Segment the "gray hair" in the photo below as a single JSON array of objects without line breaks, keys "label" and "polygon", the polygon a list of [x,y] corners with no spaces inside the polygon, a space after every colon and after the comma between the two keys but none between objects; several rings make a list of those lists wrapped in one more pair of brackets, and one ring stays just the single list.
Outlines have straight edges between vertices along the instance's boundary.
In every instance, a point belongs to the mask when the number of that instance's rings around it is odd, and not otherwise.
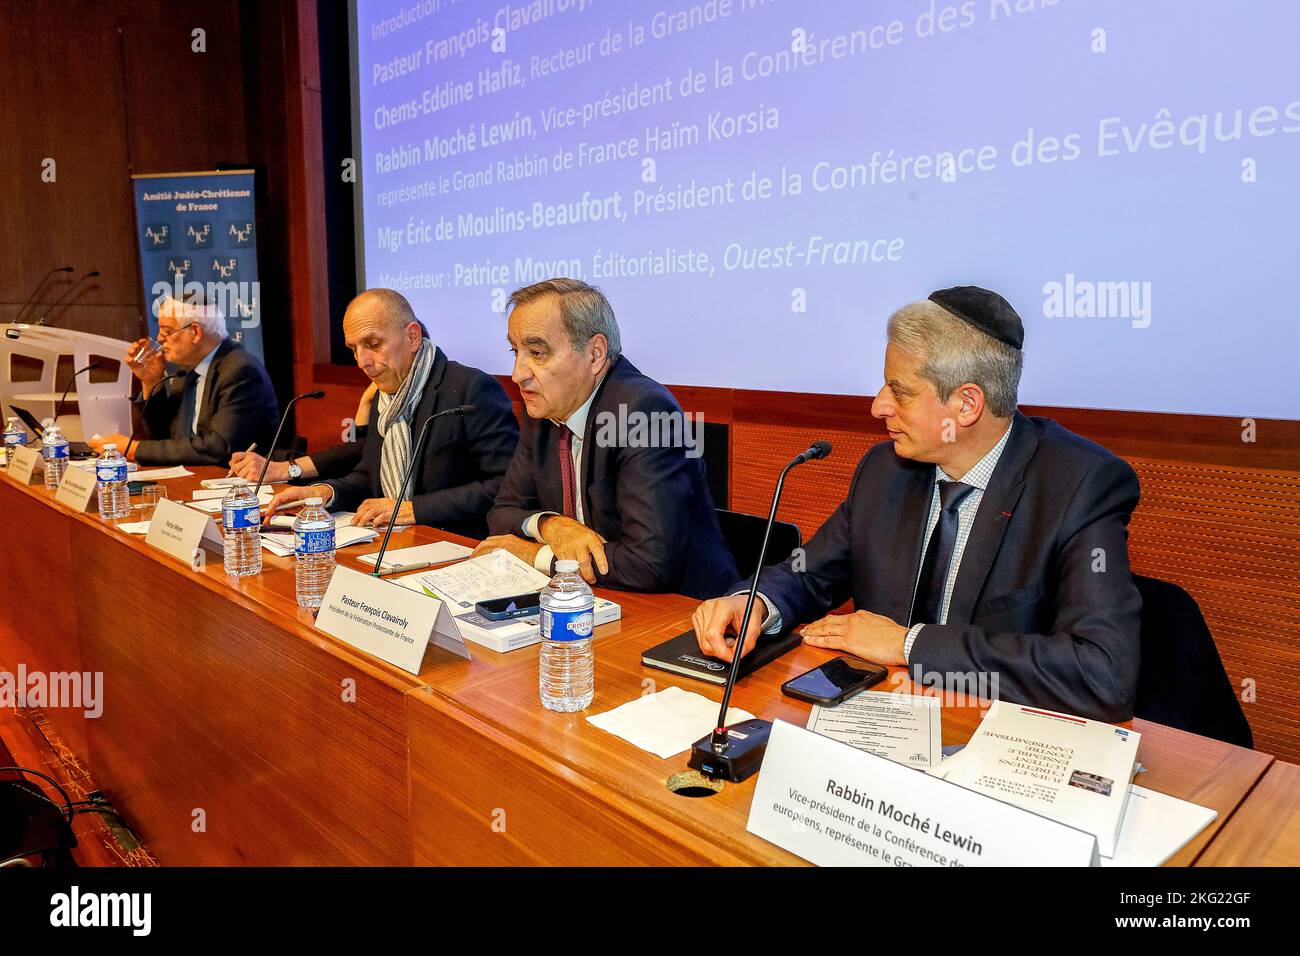
[{"label": "gray hair", "polygon": [[1016,411],[1018,387],[1023,367],[1023,351],[1002,342],[962,321],[937,304],[926,299],[903,306],[890,317],[887,328],[889,343],[921,362],[920,376],[933,385],[940,401],[946,401],[957,388],[966,383],[976,384],[983,390],[989,412],[1000,418],[1010,417]]},{"label": "gray hair", "polygon": [[228,338],[228,330],[223,312],[216,302],[208,303],[202,293],[191,291],[178,300],[172,295],[164,295],[159,302],[155,315],[160,315],[170,302],[172,314],[198,326],[206,336],[222,339]]},{"label": "gray hair", "polygon": [[608,343],[608,358],[611,363],[621,355],[621,341],[619,329],[613,310],[603,292],[590,284],[572,278],[552,278],[515,290],[508,299],[507,310],[552,295],[559,297],[561,315],[573,348],[580,351],[597,334],[603,335]]}]

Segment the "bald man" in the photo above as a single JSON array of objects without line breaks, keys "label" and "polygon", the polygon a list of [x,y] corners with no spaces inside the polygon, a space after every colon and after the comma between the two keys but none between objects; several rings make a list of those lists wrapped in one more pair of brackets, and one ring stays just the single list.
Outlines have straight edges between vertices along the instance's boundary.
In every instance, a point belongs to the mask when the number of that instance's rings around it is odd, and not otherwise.
[{"label": "bald man", "polygon": [[397,524],[423,524],[477,539],[487,536],[486,518],[517,445],[519,430],[511,402],[498,380],[482,371],[451,360],[433,342],[403,295],[391,289],[370,289],[353,299],[344,315],[344,341],[376,388],[361,460],[349,475],[323,483],[285,490],[274,497],[268,515],[280,505],[319,495],[331,511],[356,511],[353,525],[380,526],[388,523],[421,430],[432,415],[464,404],[476,409],[467,416],[447,416],[434,423],[397,516]]}]

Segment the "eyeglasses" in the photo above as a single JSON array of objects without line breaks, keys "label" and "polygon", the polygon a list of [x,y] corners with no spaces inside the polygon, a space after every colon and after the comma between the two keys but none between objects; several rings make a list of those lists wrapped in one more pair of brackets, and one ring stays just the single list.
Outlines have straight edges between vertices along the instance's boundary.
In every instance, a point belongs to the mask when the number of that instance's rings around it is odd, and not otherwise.
[{"label": "eyeglasses", "polygon": [[173,329],[166,329],[160,326],[156,338],[160,345],[163,343],[172,335],[194,325],[194,322],[190,322]]}]

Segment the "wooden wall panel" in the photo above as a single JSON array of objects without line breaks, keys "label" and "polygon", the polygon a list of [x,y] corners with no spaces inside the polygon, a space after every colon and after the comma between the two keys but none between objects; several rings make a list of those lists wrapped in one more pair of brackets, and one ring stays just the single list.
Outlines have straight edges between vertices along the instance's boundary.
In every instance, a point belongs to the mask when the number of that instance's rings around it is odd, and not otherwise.
[{"label": "wooden wall panel", "polygon": [[[112,6],[72,0],[39,4],[12,1],[0,9],[0,81],[5,93],[0,99],[0,179],[3,183],[4,209],[0,224],[0,321],[10,320],[42,275],[54,265],[72,264],[79,271],[48,284],[42,301],[53,302],[81,274],[98,268],[104,275],[82,286],[69,307],[54,313],[63,326],[115,334],[134,324],[140,300],[126,144],[126,113],[121,91],[121,63],[116,14]],[[54,161],[54,182],[41,181],[44,160]]]},{"label": "wooden wall panel", "polygon": [[735,424],[731,431],[731,509],[764,516],[768,513],[777,475],[787,462],[819,439],[829,440],[834,447],[830,458],[800,466],[787,479],[778,518],[798,525],[806,541],[845,498],[854,471],[862,456],[884,437],[856,432],[770,425]]},{"label": "wooden wall panel", "polygon": [[1188,590],[1201,606],[1229,674],[1241,694],[1245,680],[1252,683],[1255,700],[1242,703],[1255,735],[1256,747],[1291,762],[1300,761],[1300,717],[1296,703],[1300,696],[1300,473],[1129,458],[1142,481],[1142,500],[1131,525],[1130,550],[1135,571],[1175,582]]},{"label": "wooden wall panel", "polygon": [[[131,173],[213,168],[216,163],[245,161],[244,99],[237,0],[6,0],[0,3],[0,82],[6,93],[0,100],[0,179],[4,184],[4,213],[0,220],[0,321],[10,321],[42,275],[54,265],[72,264],[79,275],[96,268],[104,274],[86,285],[50,319],[64,326],[132,340],[141,332],[144,306],[139,277]],[[196,54],[190,47],[191,29],[204,26],[208,51]],[[57,162],[55,183],[41,182],[41,161],[48,156]],[[67,280],[47,286],[41,301],[51,301],[68,288]]]}]

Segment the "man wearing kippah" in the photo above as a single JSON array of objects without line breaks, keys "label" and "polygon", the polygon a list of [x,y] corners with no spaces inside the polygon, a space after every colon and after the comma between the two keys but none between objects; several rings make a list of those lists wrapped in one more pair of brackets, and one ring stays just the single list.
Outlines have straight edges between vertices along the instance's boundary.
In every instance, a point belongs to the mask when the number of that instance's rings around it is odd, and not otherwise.
[{"label": "man wearing kippah", "polygon": [[[747,653],[764,637],[804,624],[804,642],[884,664],[908,666],[913,679],[946,689],[971,688],[978,674],[996,675],[999,698],[1112,722],[1132,717],[1138,676],[1140,599],[1129,569],[1126,526],[1139,499],[1139,482],[1128,463],[1047,418],[1029,418],[1016,409],[1024,333],[1020,317],[1002,296],[975,286],[944,289],[898,310],[889,320],[883,385],[873,401],[872,414],[883,421],[891,441],[877,444],[859,462],[846,499],[798,554],[762,572],[758,588],[767,612],[756,606],[742,650]],[[746,602],[743,592],[702,603],[693,617],[703,652],[729,661]],[[829,614],[852,597],[853,614]],[[730,590],[747,592],[748,580]]]}]

